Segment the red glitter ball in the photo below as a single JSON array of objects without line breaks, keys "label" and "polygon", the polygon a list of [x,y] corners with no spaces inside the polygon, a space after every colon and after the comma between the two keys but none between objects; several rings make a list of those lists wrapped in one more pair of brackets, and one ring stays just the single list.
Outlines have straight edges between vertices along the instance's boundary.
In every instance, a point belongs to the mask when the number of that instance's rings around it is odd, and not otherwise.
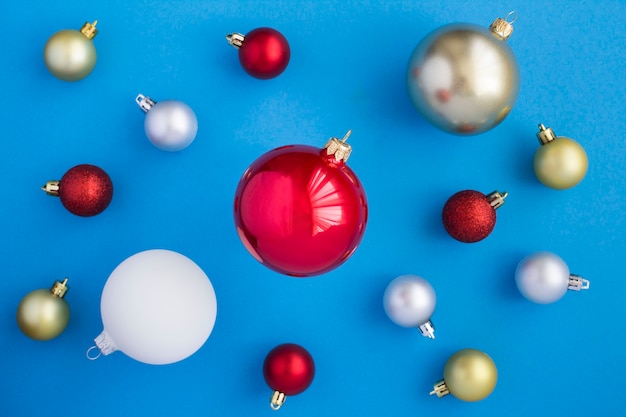
[{"label": "red glitter ball", "polygon": [[256,78],[263,79],[268,79],[273,78],[281,74],[286,68],[290,59],[290,47],[285,37],[275,29],[263,27],[255,29],[246,34],[242,45],[239,49],[239,59],[242,66],[247,73]]},{"label": "red glitter ball", "polygon": [[472,243],[477,242],[485,238],[491,233],[495,226],[496,220],[496,214],[495,210],[491,205],[485,194],[477,191],[469,190],[465,190],[457,193],[450,197],[444,206],[442,214],[443,223],[445,228],[450,235],[457,240],[467,243]]},{"label": "red glitter ball", "polygon": [[106,172],[97,166],[86,164],[82,164],[74,167],[67,171],[59,182],[59,188],[58,193],[62,204],[67,210],[76,215],[86,217],[93,216],[102,212],[109,204],[112,198],[113,192],[113,185],[110,178]]},{"label": "red glitter ball", "polygon": [[296,344],[288,343],[277,346],[269,352],[264,361],[263,370],[264,377],[269,387],[286,395],[293,395],[298,394],[305,390],[312,382],[314,377],[315,369],[313,358],[307,350]]}]

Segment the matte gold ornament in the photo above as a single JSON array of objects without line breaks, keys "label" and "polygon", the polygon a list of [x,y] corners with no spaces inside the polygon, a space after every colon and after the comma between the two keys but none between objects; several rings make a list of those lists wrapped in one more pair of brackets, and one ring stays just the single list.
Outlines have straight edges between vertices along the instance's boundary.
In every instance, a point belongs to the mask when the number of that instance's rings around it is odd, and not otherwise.
[{"label": "matte gold ornament", "polygon": [[517,98],[519,90],[519,69],[515,56],[506,41],[513,32],[512,23],[516,20],[517,12],[511,12],[504,18],[497,18],[488,29],[481,26],[467,23],[455,23],[444,26],[430,33],[417,45],[409,61],[407,73],[407,86],[410,99],[418,111],[431,123],[442,130],[459,135],[473,135],[487,131],[499,124],[510,112]]},{"label": "matte gold ornament", "polygon": [[22,299],[17,310],[17,323],[22,332],[27,336],[33,339],[43,341],[53,339],[63,332],[69,322],[70,314],[69,307],[64,297],[69,288],[67,284],[68,279],[66,277],[62,282],[56,281],[50,290],[40,289],[31,292]]},{"label": "matte gold ornament", "polygon": [[479,350],[473,349],[464,349],[457,352],[450,357],[447,362],[444,369],[444,379],[436,383],[433,390],[430,394],[435,394],[440,397],[450,394],[464,401],[473,402],[481,400],[489,396],[497,384],[497,370],[494,362],[487,354]]},{"label": "matte gold ornament", "polygon": [[588,159],[585,151],[579,143],[569,138],[555,135],[551,128],[546,128],[543,124],[539,124],[539,131],[536,135],[542,145],[537,150],[535,154],[533,164],[535,173],[538,179],[545,185],[551,188],[561,190],[570,188],[581,182],[585,176],[588,168]]},{"label": "matte gold ornament", "polygon": [[44,48],[44,61],[48,69],[53,75],[62,80],[69,81],[78,81],[90,74],[95,66],[97,58],[96,50],[92,40],[99,31],[95,28],[97,20],[92,23],[86,22],[80,30],[61,30],[50,37]]}]

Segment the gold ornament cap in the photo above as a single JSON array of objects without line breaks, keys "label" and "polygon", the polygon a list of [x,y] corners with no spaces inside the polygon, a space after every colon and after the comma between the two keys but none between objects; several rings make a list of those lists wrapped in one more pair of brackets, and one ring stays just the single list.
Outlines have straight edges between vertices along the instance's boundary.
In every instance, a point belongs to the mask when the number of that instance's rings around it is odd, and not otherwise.
[{"label": "gold ornament cap", "polygon": [[48,195],[53,196],[59,196],[59,185],[60,181],[58,180],[51,180],[53,181],[49,181],[41,187],[39,188],[43,191]]},{"label": "gold ornament cap", "polygon": [[232,33],[225,36],[229,44],[235,48],[238,49],[242,46],[245,39],[244,35],[240,33]]},{"label": "gold ornament cap", "polygon": [[449,394],[450,394],[450,392],[444,380],[440,380],[433,385],[433,389],[430,393],[430,395],[437,395],[438,398],[441,398]]},{"label": "gold ornament cap", "polygon": [[69,278],[65,278],[62,282],[57,280],[53,285],[50,290],[51,293],[55,296],[59,298],[64,298],[65,294],[66,294],[70,287],[67,285],[68,279]]},{"label": "gold ornament cap", "polygon": [[286,395],[283,393],[279,391],[274,391],[272,394],[270,401],[270,406],[273,410],[277,410],[281,408],[284,403],[286,399]]},{"label": "gold ornament cap", "polygon": [[538,125],[539,131],[536,135],[539,141],[542,145],[544,145],[556,139],[557,137],[556,135],[550,127],[546,128],[544,124],[540,124]]},{"label": "gold ornament cap", "polygon": [[503,18],[498,18],[493,21],[489,28],[493,36],[502,41],[506,41],[510,37],[514,30],[513,25],[517,18],[517,11],[511,11]]},{"label": "gold ornament cap", "polygon": [[486,196],[491,206],[495,209],[497,209],[502,206],[505,202],[506,197],[508,196],[508,192],[504,192],[494,191]]},{"label": "gold ornament cap", "polygon": [[93,23],[85,22],[80,31],[83,35],[89,39],[93,39],[97,34],[99,30],[95,28],[98,22],[97,19],[96,21],[95,19]]},{"label": "gold ornament cap", "polygon": [[327,155],[334,155],[336,161],[342,161],[345,163],[348,159],[352,151],[352,149],[350,145],[346,143],[347,140],[351,134],[353,130],[349,130],[346,134],[343,139],[339,139],[334,137],[330,138],[324,147],[326,150]]}]

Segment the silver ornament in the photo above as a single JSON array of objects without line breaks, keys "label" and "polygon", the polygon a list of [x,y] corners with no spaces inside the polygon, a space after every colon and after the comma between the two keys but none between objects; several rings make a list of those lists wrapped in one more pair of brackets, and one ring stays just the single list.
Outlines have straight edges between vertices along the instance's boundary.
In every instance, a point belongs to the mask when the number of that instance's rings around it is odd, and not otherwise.
[{"label": "silver ornament", "polygon": [[156,102],[150,98],[140,94],[136,97],[136,101],[139,106],[146,114],[145,124],[144,124],[147,137],[154,146],[162,150],[171,152],[182,150],[191,144],[196,137],[198,126],[196,115],[190,107],[181,101],[171,100]]},{"label": "silver ornament", "polygon": [[434,327],[430,319],[434,311],[436,303],[436,296],[433,287],[423,278],[413,275],[403,275],[390,282],[385,291],[383,298],[383,303],[385,311],[391,320],[397,324],[404,327],[417,327],[424,336],[434,339]]},{"label": "silver ornament", "polygon": [[523,296],[531,301],[542,304],[547,304],[555,302],[562,298],[568,290],[572,290],[577,291],[589,289],[589,281],[579,276],[571,274],[567,265],[559,256],[549,252],[538,252],[523,259],[518,265],[515,272],[515,278],[517,286]]},{"label": "silver ornament", "polygon": [[510,112],[517,98],[519,90],[519,71],[516,59],[511,49],[505,41],[513,30],[511,23],[516,19],[513,11],[507,15],[507,19],[514,17],[511,21],[499,18],[487,29],[477,25],[466,23],[457,23],[444,26],[430,33],[417,45],[409,61],[407,75],[407,85],[410,98],[417,110],[429,121],[442,130],[459,135],[472,135],[484,132],[498,125]]}]

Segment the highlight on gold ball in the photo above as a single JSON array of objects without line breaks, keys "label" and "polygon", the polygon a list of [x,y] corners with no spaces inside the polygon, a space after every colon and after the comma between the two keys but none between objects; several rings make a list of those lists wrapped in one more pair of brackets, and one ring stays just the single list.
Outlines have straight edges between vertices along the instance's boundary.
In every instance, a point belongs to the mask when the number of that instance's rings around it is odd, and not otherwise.
[{"label": "highlight on gold ball", "polygon": [[58,336],[65,330],[70,318],[70,309],[64,297],[69,289],[67,277],[62,281],[56,281],[53,285],[50,290],[40,289],[28,293],[21,301],[18,306],[16,315],[17,323],[21,331],[27,336],[33,339],[43,341],[50,340]]}]

